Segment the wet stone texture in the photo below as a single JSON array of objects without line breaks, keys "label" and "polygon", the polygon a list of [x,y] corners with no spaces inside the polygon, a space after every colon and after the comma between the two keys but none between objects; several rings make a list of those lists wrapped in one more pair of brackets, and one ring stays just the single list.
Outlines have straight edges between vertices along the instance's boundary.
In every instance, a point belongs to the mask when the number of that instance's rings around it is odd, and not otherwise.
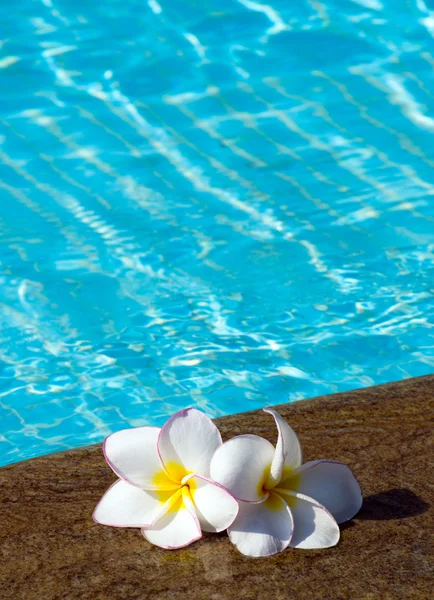
[{"label": "wet stone texture", "polygon": [[[288,550],[272,558],[250,559],[239,554],[224,534],[208,535],[186,549],[175,551],[162,550],[147,543],[137,529],[117,529],[97,525],[90,519],[94,506],[116,477],[105,464],[100,445],[43,457],[0,469],[0,598],[19,600],[177,599],[212,600],[287,600],[292,597],[307,600],[374,600],[431,598],[434,578],[433,517],[433,418],[434,376],[429,376],[282,406],[279,410],[300,436],[305,460],[328,458],[346,462],[358,477],[364,496],[364,504],[358,516],[342,527],[341,541],[336,548],[314,551]],[[275,442],[274,420],[263,412],[254,412],[220,419],[218,423],[225,439],[241,433],[255,433]]]}]

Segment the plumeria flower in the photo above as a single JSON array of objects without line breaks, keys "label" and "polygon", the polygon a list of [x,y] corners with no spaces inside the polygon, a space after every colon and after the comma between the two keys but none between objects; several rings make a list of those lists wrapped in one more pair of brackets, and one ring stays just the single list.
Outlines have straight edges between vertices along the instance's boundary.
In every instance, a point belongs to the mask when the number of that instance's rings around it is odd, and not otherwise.
[{"label": "plumeria flower", "polygon": [[120,479],[109,488],[95,509],[93,517],[97,523],[117,527],[139,527],[147,541],[164,548],[171,549],[183,547],[201,538],[202,531],[219,532],[231,525],[238,512],[238,502],[224,487],[210,480],[209,475],[211,459],[214,453],[222,444],[221,436],[216,426],[206,415],[195,409],[190,408],[179,412],[172,416],[161,429],[156,427],[141,427],[117,432],[105,439],[103,450],[108,464]]},{"label": "plumeria flower", "polygon": [[240,509],[237,518],[228,528],[229,539],[246,556],[260,557],[276,554],[289,546],[304,549],[328,548],[337,544],[340,534],[338,524],[352,518],[360,509],[362,502],[360,487],[349,468],[344,464],[329,460],[319,460],[302,464],[302,455],[299,441],[295,433],[278,413],[272,409],[263,409],[274,417],[279,432],[276,448],[268,441],[256,435],[241,435],[233,438],[218,448],[211,462],[211,478],[225,486],[240,502]]}]

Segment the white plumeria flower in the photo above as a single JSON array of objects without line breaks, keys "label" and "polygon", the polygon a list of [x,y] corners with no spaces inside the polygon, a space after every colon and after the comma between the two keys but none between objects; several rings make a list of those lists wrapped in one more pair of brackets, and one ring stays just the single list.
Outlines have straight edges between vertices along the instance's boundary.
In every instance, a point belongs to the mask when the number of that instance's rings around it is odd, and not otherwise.
[{"label": "white plumeria flower", "polygon": [[243,435],[235,437],[218,448],[211,462],[211,477],[229,490],[240,502],[240,509],[237,518],[228,528],[229,538],[242,554],[254,557],[270,556],[290,547],[307,549],[327,548],[336,545],[341,535],[338,524],[351,518],[360,510],[362,499],[360,488],[350,469],[344,464],[329,460],[312,461],[302,465],[302,455],[299,441],[295,433],[278,413],[272,409],[263,409],[274,417],[278,430],[278,441],[275,449],[269,441],[255,435]]},{"label": "white plumeria flower", "polygon": [[120,479],[109,488],[95,509],[93,517],[97,523],[117,527],[139,527],[147,540],[160,547],[171,549],[183,547],[201,538],[202,531],[217,532],[224,530],[232,523],[238,512],[238,501],[223,487],[209,479],[211,457],[222,444],[221,436],[216,426],[206,415],[195,409],[190,408],[177,413],[168,420],[161,429],[156,427],[143,427],[120,431],[106,438],[103,449],[107,462]]}]

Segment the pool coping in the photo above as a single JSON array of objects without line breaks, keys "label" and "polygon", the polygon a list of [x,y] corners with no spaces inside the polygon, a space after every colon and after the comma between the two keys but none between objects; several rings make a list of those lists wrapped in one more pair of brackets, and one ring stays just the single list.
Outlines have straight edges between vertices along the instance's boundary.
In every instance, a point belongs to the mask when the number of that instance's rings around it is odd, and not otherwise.
[{"label": "pool coping", "polygon": [[[179,599],[192,594],[195,600],[284,599],[291,597],[306,599],[428,599],[434,574],[430,533],[434,527],[432,447],[434,436],[434,375],[423,377],[282,405],[277,408],[299,435],[306,460],[325,458],[346,462],[358,478],[364,495],[364,504],[358,516],[341,527],[341,540],[336,548],[315,551],[289,550],[268,559],[249,559],[239,554],[224,534],[205,534],[201,540],[182,550],[167,551],[148,544],[137,529],[118,529],[96,525],[91,518],[93,508],[115,477],[104,461],[100,444],[22,461],[0,469],[0,557],[0,597],[28,600],[42,597],[46,600],[134,599]],[[276,434],[273,419],[261,410],[216,419],[224,439],[243,433],[253,433],[275,441]]]}]

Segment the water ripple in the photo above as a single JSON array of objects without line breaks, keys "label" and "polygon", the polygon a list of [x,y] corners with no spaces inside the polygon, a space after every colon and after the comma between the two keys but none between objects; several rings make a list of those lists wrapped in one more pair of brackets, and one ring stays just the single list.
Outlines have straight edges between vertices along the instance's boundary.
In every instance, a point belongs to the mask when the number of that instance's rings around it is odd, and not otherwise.
[{"label": "water ripple", "polygon": [[106,434],[124,427],[163,422],[169,413],[192,404],[215,416],[433,372],[434,361],[434,176],[434,55],[433,50],[434,12],[426,1],[397,1],[392,7],[377,0],[310,0],[300,3],[247,0],[176,4],[167,0],[108,0],[102,5],[60,0],[22,1],[17,13],[6,1],[1,7],[0,71],[3,83],[0,105],[0,464],[101,440]]}]

